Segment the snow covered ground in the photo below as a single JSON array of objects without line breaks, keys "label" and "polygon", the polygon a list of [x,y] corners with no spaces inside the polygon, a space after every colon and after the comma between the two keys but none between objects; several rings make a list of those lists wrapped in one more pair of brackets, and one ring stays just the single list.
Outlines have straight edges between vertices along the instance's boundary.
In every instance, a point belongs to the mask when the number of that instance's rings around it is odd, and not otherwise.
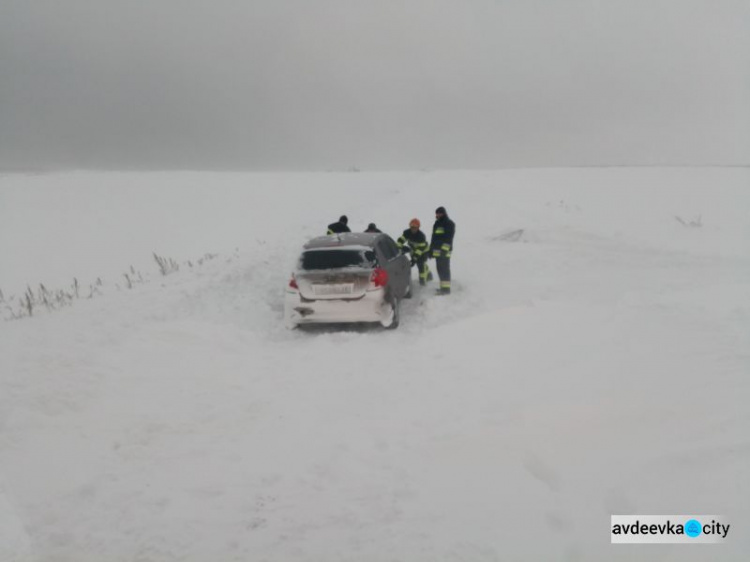
[{"label": "snow covered ground", "polygon": [[[748,560],[750,541],[750,175],[749,169],[621,169],[613,168],[435,172],[282,174],[196,173],[80,173],[0,176],[0,286],[4,319],[16,313],[26,286],[65,289],[78,277],[83,297],[56,311],[37,306],[33,316],[0,322],[0,561],[252,561]],[[456,224],[453,296],[443,299],[422,291],[404,305],[401,328],[393,332],[365,328],[286,331],[282,324],[282,292],[300,245],[344,212],[359,231],[372,221],[395,237],[415,215],[429,228],[437,205],[445,205]],[[727,545],[610,545],[610,514],[714,513],[726,515],[732,526]],[[151,252],[180,261],[180,271],[161,277]],[[98,276],[103,280],[94,299],[83,298]],[[128,290],[124,273],[139,280]],[[207,252],[219,256],[197,264]]]}]

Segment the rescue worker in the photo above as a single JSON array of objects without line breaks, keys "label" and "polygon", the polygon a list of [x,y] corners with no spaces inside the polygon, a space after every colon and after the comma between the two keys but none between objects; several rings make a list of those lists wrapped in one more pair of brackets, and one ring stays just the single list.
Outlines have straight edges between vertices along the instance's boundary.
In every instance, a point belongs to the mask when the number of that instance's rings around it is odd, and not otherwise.
[{"label": "rescue worker", "polygon": [[339,219],[339,221],[328,225],[327,235],[350,232],[352,232],[347,225],[348,219],[346,215],[342,215]]},{"label": "rescue worker", "polygon": [[382,231],[377,228],[375,224],[376,223],[370,223],[365,231],[365,233],[382,233]]},{"label": "rescue worker", "polygon": [[419,277],[419,284],[423,286],[432,278],[427,262],[429,256],[427,239],[424,233],[420,229],[421,224],[418,218],[414,218],[410,221],[409,226],[397,240],[397,244],[400,249],[411,252],[411,264],[417,266]]},{"label": "rescue worker", "polygon": [[453,246],[453,240],[455,232],[455,223],[449,218],[445,208],[441,206],[435,210],[436,219],[434,224],[430,246],[430,256],[436,259],[436,265],[440,281],[440,286],[438,294],[447,295],[451,293],[451,279],[450,262]]}]

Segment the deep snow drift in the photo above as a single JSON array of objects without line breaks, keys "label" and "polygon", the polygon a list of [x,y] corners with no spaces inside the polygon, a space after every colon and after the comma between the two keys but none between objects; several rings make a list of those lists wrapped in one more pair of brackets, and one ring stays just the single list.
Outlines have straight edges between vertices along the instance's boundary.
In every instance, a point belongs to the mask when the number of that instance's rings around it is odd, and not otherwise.
[{"label": "deep snow drift", "polygon": [[[480,172],[353,173],[349,174],[87,173],[0,176],[0,286],[4,319],[16,313],[26,285],[68,290],[74,276],[86,290],[101,276],[95,296],[52,311],[37,305],[32,316],[0,322],[0,561],[324,560],[746,560],[750,547],[750,189],[747,169],[559,169]],[[286,331],[282,322],[283,287],[301,244],[345,212],[359,231],[372,221],[395,237],[417,215],[428,228],[437,205],[445,205],[456,223],[453,296],[439,299],[423,291],[404,305],[401,328],[393,332],[365,328]],[[711,513],[725,514],[733,525],[728,544],[715,546],[609,545],[610,514]],[[181,270],[162,278],[151,252],[178,260]],[[140,273],[130,290],[123,275]]]}]

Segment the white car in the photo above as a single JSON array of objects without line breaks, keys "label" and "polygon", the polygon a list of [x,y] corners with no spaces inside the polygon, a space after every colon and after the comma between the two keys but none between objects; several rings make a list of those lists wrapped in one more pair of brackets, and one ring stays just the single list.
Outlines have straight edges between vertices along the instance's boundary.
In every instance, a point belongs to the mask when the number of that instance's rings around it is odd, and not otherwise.
[{"label": "white car", "polygon": [[400,299],[411,297],[411,267],[409,258],[400,251],[395,243],[388,235],[381,233],[345,233],[315,238],[305,245],[285,291],[285,324],[292,329],[302,324],[323,323],[378,322],[384,327],[392,329],[398,326],[400,319]]}]

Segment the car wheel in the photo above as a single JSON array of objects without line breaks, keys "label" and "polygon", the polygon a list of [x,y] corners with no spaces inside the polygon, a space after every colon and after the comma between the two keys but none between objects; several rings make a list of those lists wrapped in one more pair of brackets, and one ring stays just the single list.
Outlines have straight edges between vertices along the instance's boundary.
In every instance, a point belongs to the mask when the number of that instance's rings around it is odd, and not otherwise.
[{"label": "car wheel", "polygon": [[395,329],[399,326],[400,318],[400,301],[394,297],[393,300],[389,302],[389,309],[386,317],[381,320],[381,325],[386,329],[390,330]]}]

